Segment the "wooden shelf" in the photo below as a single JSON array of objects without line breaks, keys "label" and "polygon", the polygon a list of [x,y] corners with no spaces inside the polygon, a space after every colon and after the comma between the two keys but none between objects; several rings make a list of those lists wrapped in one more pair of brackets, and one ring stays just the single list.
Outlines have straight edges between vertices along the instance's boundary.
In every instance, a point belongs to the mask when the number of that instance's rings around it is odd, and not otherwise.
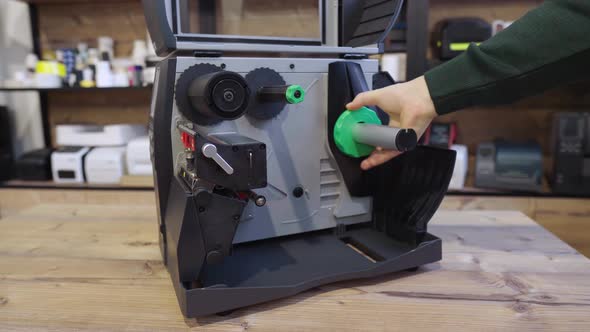
[{"label": "wooden shelf", "polygon": [[149,86],[135,87],[119,87],[97,88],[98,87],[90,88],[73,87],[51,88],[47,88],[25,87],[4,87],[0,86],[0,92],[18,92],[37,91],[60,92],[66,92],[95,91],[95,92],[102,91],[115,91],[136,90],[140,90],[151,89],[154,85],[147,85]]},{"label": "wooden shelf", "polygon": [[116,3],[123,2],[138,2],[141,0],[19,0],[19,1],[27,3],[36,4],[48,5],[55,4],[69,4],[92,3],[109,3],[109,2],[113,3],[118,2]]},{"label": "wooden shelf", "polygon": [[[17,189],[49,189],[72,190],[123,190],[146,191],[154,191],[154,186],[147,184],[143,180],[139,181],[129,180],[122,181],[122,184],[113,184],[103,185],[83,183],[84,184],[72,184],[56,183],[52,181],[35,181],[9,180],[0,183],[0,189],[4,188]],[[583,196],[556,194],[547,191],[539,192],[520,192],[484,189],[472,187],[466,187],[461,190],[449,190],[446,196],[472,196],[505,197],[529,197],[552,198],[590,198],[589,196]]]},{"label": "wooden shelf", "polygon": [[385,46],[384,51],[384,53],[394,53],[407,52],[407,47],[406,43],[394,42],[396,43],[392,43],[389,45]]},{"label": "wooden shelf", "polygon": [[154,191],[154,186],[146,185],[125,184],[127,185],[111,184],[101,185],[97,184],[79,183],[72,184],[62,183],[58,183],[51,181],[34,181],[12,180],[7,180],[9,181],[0,182],[0,188],[9,188],[16,189],[14,188],[30,189],[62,189],[66,190],[70,189],[81,190],[79,189],[96,190],[135,190]]},{"label": "wooden shelf", "polygon": [[552,198],[590,198],[590,196],[586,195],[573,195],[559,194],[544,190],[540,192],[511,191],[476,188],[477,187],[466,187],[460,190],[449,190],[447,193],[448,196],[485,196],[508,197],[529,197]]}]

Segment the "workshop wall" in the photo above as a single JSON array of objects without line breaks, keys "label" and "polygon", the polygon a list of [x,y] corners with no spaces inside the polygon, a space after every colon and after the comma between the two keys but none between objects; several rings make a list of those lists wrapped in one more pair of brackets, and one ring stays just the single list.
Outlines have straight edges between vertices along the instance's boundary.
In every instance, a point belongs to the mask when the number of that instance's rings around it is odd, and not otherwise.
[{"label": "workshop wall", "polygon": [[[117,1],[107,0],[108,4],[92,2],[80,2],[48,3],[48,1],[37,1],[40,33],[40,44],[42,52],[49,52],[61,48],[74,46],[80,42],[87,43],[91,47],[96,47],[96,39],[101,36],[110,36],[114,39],[115,57],[130,56],[134,40],[147,38],[147,30],[140,1],[129,0]],[[294,2],[276,2],[275,6],[268,7],[268,2],[252,0],[244,2],[229,0],[218,1],[219,8],[224,14],[218,22],[219,29],[228,34],[248,34],[258,31],[271,31],[271,35],[284,36],[303,37],[317,36],[319,29],[317,0],[306,0]],[[55,92],[49,93],[49,122],[52,129],[51,138],[55,140],[55,125],[71,123],[94,123],[98,124],[131,123],[146,124],[151,95],[150,91],[131,91],[106,91],[102,93],[83,92],[74,94]],[[198,18],[194,6],[191,11],[191,25],[198,26]]]},{"label": "workshop wall", "polygon": [[[86,2],[48,4],[39,0],[39,22],[41,34],[41,48],[45,51],[71,46],[78,42],[88,43],[90,47],[95,47],[97,37],[105,35],[114,37],[116,57],[130,55],[133,45],[133,40],[146,38],[146,28],[140,1],[127,0],[121,1],[107,0],[109,4]],[[587,108],[590,104],[590,95],[586,85],[562,88],[539,97],[533,97],[513,105],[498,108],[492,111],[487,108],[480,108],[456,113],[440,118],[440,122],[456,122],[460,129],[458,141],[474,152],[478,143],[500,137],[511,140],[536,139],[541,145],[546,156],[550,153],[550,138],[547,134],[550,127],[552,114],[559,111],[569,111]],[[218,22],[218,29],[230,34],[246,34],[266,29],[272,31],[272,35],[288,35],[294,31],[304,35],[313,35],[317,30],[317,1],[277,2],[276,6],[269,7],[266,1],[250,0],[246,2],[223,0],[218,3],[224,14]],[[75,111],[70,101],[60,102],[59,98],[68,98],[64,95],[50,97],[50,122],[52,126],[59,123],[88,122],[95,121],[113,123],[122,119],[141,124],[148,118],[140,110],[149,107],[149,95],[137,92],[132,94],[134,105],[119,104],[124,98],[107,94],[83,94],[88,103],[81,103]],[[543,1],[537,0],[499,1],[438,0],[430,2],[429,31],[433,31],[435,23],[444,18],[473,16],[482,18],[490,22],[496,19],[515,20]],[[197,25],[196,11],[191,10],[191,25]],[[105,116],[92,115],[99,109]],[[427,57],[431,58],[431,47]],[[292,24],[284,24],[285,20]]]},{"label": "workshop wall", "polygon": [[38,7],[39,25],[41,36],[40,42],[42,51],[47,51],[74,46],[79,42],[87,43],[91,47],[97,47],[96,42],[98,36],[111,36],[115,42],[115,56],[127,56],[132,53],[133,41],[137,39],[145,39],[147,35],[146,25],[140,1],[109,1],[108,6],[98,2],[90,3],[86,2],[55,4],[45,4],[41,3]]},{"label": "workshop wall", "polygon": [[[59,48],[72,47],[81,42],[86,43],[91,47],[97,47],[97,38],[101,36],[109,36],[113,38],[115,57],[126,57],[131,54],[133,47],[133,41],[139,39],[147,39],[147,29],[140,1],[114,1],[106,0],[110,4],[86,2],[55,4],[41,2],[38,6],[39,26],[41,34],[40,39],[41,52],[50,52]],[[59,92],[53,92],[48,95],[49,113],[49,122],[52,129],[51,138],[55,140],[55,124],[80,123],[109,124],[124,123],[147,124],[151,94],[150,89],[140,90],[106,91],[100,93],[86,92],[75,93]],[[51,142],[55,147],[55,141]]]},{"label": "workshop wall", "polygon": [[237,1],[233,0],[223,0],[218,2],[222,13],[217,25],[217,30],[225,34],[244,35],[258,35],[262,34],[271,36],[309,38],[318,38],[320,30],[318,16],[318,0],[284,1],[276,1],[272,3],[262,0]]}]

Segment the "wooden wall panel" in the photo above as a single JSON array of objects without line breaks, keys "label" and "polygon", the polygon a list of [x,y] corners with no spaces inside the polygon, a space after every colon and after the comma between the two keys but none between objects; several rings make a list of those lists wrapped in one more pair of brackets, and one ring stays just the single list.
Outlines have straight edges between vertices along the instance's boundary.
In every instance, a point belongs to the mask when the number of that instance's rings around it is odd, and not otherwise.
[{"label": "wooden wall panel", "polygon": [[115,42],[115,56],[122,57],[130,56],[134,40],[139,39],[145,40],[147,36],[147,30],[140,1],[124,1],[104,3],[99,2],[55,3],[43,3],[38,5],[39,25],[41,36],[41,47],[43,51],[66,47],[75,47],[78,42],[85,42],[91,47],[96,47],[96,41],[99,36],[111,36]]},{"label": "wooden wall panel", "polygon": [[490,22],[497,19],[506,20],[515,20],[519,18],[531,9],[541,4],[543,0],[479,0],[475,1],[471,0],[430,0],[430,25],[431,27],[443,18],[454,17],[480,17]]},{"label": "wooden wall panel", "polygon": [[455,122],[458,126],[458,130],[457,143],[467,145],[471,154],[475,154],[478,144],[482,142],[491,141],[495,139],[504,139],[509,141],[524,142],[534,140],[538,142],[541,146],[545,155],[549,155],[551,152],[552,140],[551,136],[552,124],[552,118],[555,113],[563,111],[571,111],[574,109],[553,109],[541,108],[537,109],[527,108],[520,108],[517,106],[504,106],[506,107],[488,108],[475,108],[453,113],[438,118],[434,121],[441,122]]},{"label": "wooden wall panel", "polygon": [[463,110],[438,117],[434,121],[446,123],[455,122],[458,126],[457,143],[467,145],[471,155],[476,153],[477,145],[482,142],[491,141],[495,139],[503,139],[511,141],[522,142],[534,140],[541,145],[544,155],[549,158],[552,152],[552,119],[555,114],[561,112],[590,112],[590,82],[572,84],[545,92],[539,95],[527,98],[513,104],[494,107],[477,107]]},{"label": "wooden wall panel", "polygon": [[218,6],[221,14],[218,21],[217,30],[225,34],[250,35],[258,35],[284,37],[311,38],[320,38],[320,24],[318,12],[318,0],[282,1],[256,0],[223,0]]}]

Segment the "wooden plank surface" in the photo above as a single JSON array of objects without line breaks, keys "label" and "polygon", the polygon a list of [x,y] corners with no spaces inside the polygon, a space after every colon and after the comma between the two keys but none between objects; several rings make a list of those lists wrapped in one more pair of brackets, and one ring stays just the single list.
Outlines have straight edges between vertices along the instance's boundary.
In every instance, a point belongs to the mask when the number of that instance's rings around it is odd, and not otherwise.
[{"label": "wooden plank surface", "polygon": [[[570,199],[526,197],[478,196],[477,195],[461,196],[446,196],[440,209],[449,210],[513,210],[520,211],[536,221],[551,232],[583,254],[590,258],[590,199]],[[106,205],[133,205],[136,209],[140,207],[146,211],[153,211],[155,204],[155,199],[153,191],[131,191],[119,190],[115,191],[91,190],[62,190],[46,189],[42,190],[24,189],[0,189],[0,217],[4,217],[18,213],[24,209],[43,203],[59,204],[74,203],[79,206],[78,213],[95,213],[96,209],[87,206]],[[80,204],[84,204],[85,208],[81,208]]]},{"label": "wooden plank surface", "polygon": [[518,197],[484,196],[477,196],[446,196],[440,209],[451,210],[514,210],[521,211],[584,255],[590,258],[590,199],[562,198]]},{"label": "wooden plank surface", "polygon": [[375,279],[351,281],[323,286],[290,298],[238,310],[226,316],[212,316],[196,319],[184,319],[180,313],[168,274],[161,262],[156,235],[155,211],[146,204],[35,204],[0,220],[0,329],[27,331],[34,330],[141,330],[284,331],[421,330],[515,330],[535,328],[549,330],[587,330],[590,320],[590,262],[570,247],[520,213],[495,211],[440,211],[432,221],[431,231],[444,239],[444,259],[438,263],[427,265],[415,273],[398,273]]},{"label": "wooden plank surface", "polygon": [[99,206],[122,205],[142,206],[147,210],[152,210],[156,208],[155,195],[153,191],[105,190],[84,190],[70,189],[66,190],[46,189],[10,189],[2,188],[0,191],[0,218],[19,213],[23,210],[41,204],[76,204],[79,210],[85,211],[89,205]]},{"label": "wooden plank surface", "polygon": [[587,199],[565,199],[556,198],[544,200],[535,200],[534,216],[532,216],[536,221],[583,254],[590,258],[590,201]]}]

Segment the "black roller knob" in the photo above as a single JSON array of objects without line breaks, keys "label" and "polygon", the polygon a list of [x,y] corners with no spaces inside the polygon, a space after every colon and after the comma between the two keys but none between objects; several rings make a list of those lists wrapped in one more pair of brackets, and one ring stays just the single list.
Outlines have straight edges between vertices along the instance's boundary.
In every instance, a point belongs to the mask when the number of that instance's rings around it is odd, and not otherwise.
[{"label": "black roller knob", "polygon": [[286,92],[289,87],[280,74],[268,68],[258,68],[246,74],[245,78],[249,85],[252,95],[251,102],[248,109],[248,116],[255,119],[262,120],[270,119],[276,117],[285,107],[287,103]]},{"label": "black roller knob", "polygon": [[250,92],[247,84],[243,77],[236,73],[225,71],[219,71],[198,77],[190,83],[187,93],[191,104],[194,110],[203,116],[215,120],[228,120],[235,119],[243,115],[247,108],[249,102]]},{"label": "black roller knob", "polygon": [[240,75],[234,72],[224,71],[219,67],[209,64],[198,64],[189,68],[183,72],[176,83],[175,99],[179,110],[186,118],[192,122],[202,125],[210,125],[218,123],[224,120],[229,120],[238,118],[247,110],[251,93],[246,80]]}]

